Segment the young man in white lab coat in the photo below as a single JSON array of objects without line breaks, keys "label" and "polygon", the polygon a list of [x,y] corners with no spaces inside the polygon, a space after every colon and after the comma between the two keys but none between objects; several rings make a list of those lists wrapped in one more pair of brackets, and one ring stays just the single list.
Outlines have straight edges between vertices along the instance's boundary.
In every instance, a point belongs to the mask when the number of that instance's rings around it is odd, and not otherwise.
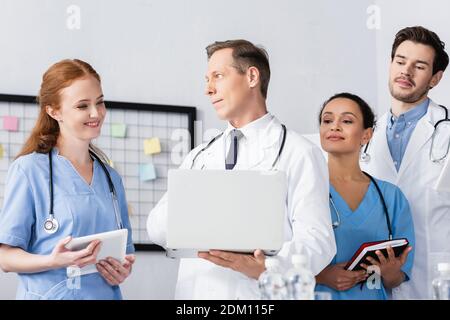
[{"label": "young man in white lab coat", "polygon": [[[207,47],[208,61],[208,68],[206,76],[206,94],[209,98],[219,117],[229,123],[223,135],[196,158],[193,165],[193,169],[246,169],[269,170],[280,149],[282,130],[281,122],[267,111],[266,98],[270,75],[269,63],[267,53],[246,40],[232,40],[223,42],[216,42]],[[284,148],[277,164],[276,168],[286,172],[288,177],[288,197],[286,206],[285,243],[278,257],[287,261],[292,253],[294,240],[303,244],[303,249],[310,255],[312,271],[316,274],[329,264],[336,251],[328,203],[328,174],[326,164],[321,152],[316,146],[292,131],[288,130]],[[200,259],[182,259],[180,263],[176,293],[176,299],[251,299],[258,298],[257,278],[265,269],[265,256],[260,250],[256,250],[254,255],[217,251],[199,254]],[[153,242],[162,246],[166,245],[167,209],[167,193],[150,213],[147,224],[148,233]],[[228,150],[232,141],[231,137],[233,128],[239,130],[236,161],[231,166],[224,155],[224,150]],[[182,164],[180,168],[190,168],[195,156],[206,144],[202,144],[190,152]]]},{"label": "young man in white lab coat", "polygon": [[389,87],[392,98],[391,109],[379,119],[376,130],[368,148],[370,160],[361,163],[362,169],[380,179],[388,181],[399,186],[409,201],[414,222],[416,239],[415,258],[411,279],[393,290],[393,299],[432,299],[431,282],[436,273],[436,267],[438,262],[450,262],[450,193],[434,190],[434,186],[444,166],[444,160],[436,161],[444,156],[450,137],[450,129],[449,122],[439,124],[439,138],[435,141],[432,154],[430,154],[436,122],[445,118],[445,110],[428,98],[428,92],[439,83],[450,59],[444,49],[444,45],[436,34],[422,27],[410,27],[400,30],[397,34],[392,48],[389,83]]}]

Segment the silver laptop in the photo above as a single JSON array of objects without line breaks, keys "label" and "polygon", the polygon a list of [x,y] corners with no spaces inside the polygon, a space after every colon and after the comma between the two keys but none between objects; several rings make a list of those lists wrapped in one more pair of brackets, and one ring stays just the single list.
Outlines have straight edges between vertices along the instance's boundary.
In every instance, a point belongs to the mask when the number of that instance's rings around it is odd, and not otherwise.
[{"label": "silver laptop", "polygon": [[281,248],[284,238],[284,226],[287,185],[287,180],[285,172],[275,171],[233,170],[169,170],[168,179],[168,214],[167,237],[167,256],[174,258],[187,257],[197,257],[198,252],[213,249],[237,252],[251,253],[256,249],[262,249],[268,255],[276,254]]}]

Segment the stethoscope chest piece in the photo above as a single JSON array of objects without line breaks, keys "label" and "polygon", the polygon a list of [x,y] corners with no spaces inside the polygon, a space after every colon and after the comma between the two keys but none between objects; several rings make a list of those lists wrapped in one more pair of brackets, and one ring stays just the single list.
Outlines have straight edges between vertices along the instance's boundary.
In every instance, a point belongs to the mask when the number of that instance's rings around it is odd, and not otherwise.
[{"label": "stethoscope chest piece", "polygon": [[59,229],[59,225],[58,221],[54,218],[52,217],[50,217],[46,219],[44,223],[44,230],[49,234],[53,234]]},{"label": "stethoscope chest piece", "polygon": [[366,153],[367,152],[362,152],[360,156],[360,161],[363,162],[367,163],[370,162],[371,159],[370,154]]}]

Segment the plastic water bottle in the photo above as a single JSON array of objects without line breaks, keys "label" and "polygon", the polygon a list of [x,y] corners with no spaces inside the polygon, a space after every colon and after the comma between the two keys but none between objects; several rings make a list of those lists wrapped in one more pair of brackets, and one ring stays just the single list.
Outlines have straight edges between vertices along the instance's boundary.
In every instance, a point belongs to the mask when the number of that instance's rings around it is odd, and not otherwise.
[{"label": "plastic water bottle", "polygon": [[261,300],[283,300],[287,299],[287,290],[286,283],[282,275],[279,270],[280,266],[279,261],[273,258],[266,258],[265,263],[266,270],[261,274],[258,280],[258,283],[261,296]]},{"label": "plastic water bottle", "polygon": [[438,268],[439,276],[433,280],[432,284],[433,288],[433,299],[438,300],[450,300],[450,263],[439,263],[437,267]]},{"label": "plastic water bottle", "polygon": [[293,266],[286,274],[286,281],[290,300],[314,300],[315,278],[309,267],[309,260],[307,255],[303,254],[295,254],[291,257]]}]

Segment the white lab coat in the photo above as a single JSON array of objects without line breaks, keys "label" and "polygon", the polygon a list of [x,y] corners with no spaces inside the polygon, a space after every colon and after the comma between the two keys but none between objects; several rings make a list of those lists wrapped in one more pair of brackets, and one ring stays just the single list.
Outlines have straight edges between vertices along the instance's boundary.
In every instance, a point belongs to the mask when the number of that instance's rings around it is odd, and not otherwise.
[{"label": "white lab coat", "polygon": [[[288,177],[288,197],[286,205],[285,236],[286,241],[278,256],[282,262],[290,261],[290,255],[294,252],[292,239],[300,241],[311,258],[311,268],[315,275],[329,264],[336,252],[336,247],[332,228],[328,202],[329,183],[327,166],[319,149],[300,135],[288,130],[284,150],[276,167],[286,172]],[[253,299],[258,298],[258,292],[257,281],[235,271],[221,267],[202,259],[181,259],[180,263],[176,293],[175,299]],[[246,169],[269,170],[278,152],[281,141],[281,124],[276,118],[269,114],[263,127],[246,137],[247,141],[240,141],[237,163],[234,170]],[[162,246],[166,245],[167,207],[167,193],[150,213],[147,223],[147,228],[151,241]],[[225,153],[225,133],[196,159],[194,169],[224,169]],[[203,144],[191,151],[182,164],[180,168],[190,168],[193,158],[205,144]]]},{"label": "white lab coat", "polygon": [[434,129],[434,124],[445,116],[442,108],[431,101],[426,115],[419,120],[412,134],[397,174],[387,142],[386,129],[389,113],[383,115],[378,122],[377,128],[371,141],[368,152],[372,159],[367,163],[361,161],[361,168],[379,179],[388,181],[398,186],[408,199],[411,209],[414,223],[416,240],[415,257],[411,279],[393,290],[393,299],[432,299],[431,282],[437,273],[436,265],[440,262],[450,262],[450,192],[438,192],[433,188],[443,167],[443,163],[435,163],[431,161],[429,156],[431,144],[431,139]]}]

